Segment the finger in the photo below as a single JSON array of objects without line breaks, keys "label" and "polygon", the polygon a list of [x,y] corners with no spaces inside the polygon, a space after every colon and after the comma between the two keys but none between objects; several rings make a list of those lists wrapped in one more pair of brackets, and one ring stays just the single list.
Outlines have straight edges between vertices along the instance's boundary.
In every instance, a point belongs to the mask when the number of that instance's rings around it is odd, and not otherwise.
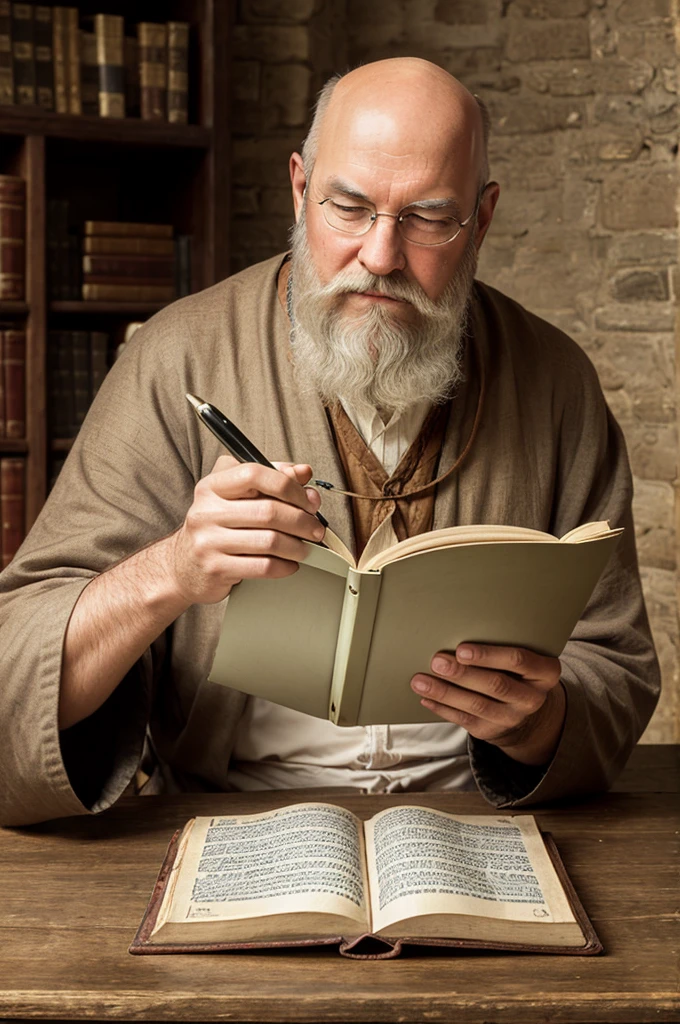
[{"label": "finger", "polygon": [[[465,643],[457,647],[454,660],[465,666],[475,666],[513,673],[519,677],[550,689],[558,682],[561,675],[561,666],[558,658],[542,656],[526,648]],[[449,656],[445,654],[441,656],[445,659]]]},{"label": "finger", "polygon": [[462,727],[472,736],[478,739],[492,742],[509,731],[487,720],[481,719],[463,711],[424,698],[420,703],[443,720]]},{"label": "finger", "polygon": [[198,493],[205,490],[211,490],[220,497],[229,500],[255,497],[260,494],[265,494],[313,513],[315,509],[303,487],[285,473],[274,468],[263,466],[257,463],[238,463],[227,469],[214,472],[199,482],[195,488]]},{"label": "finger", "polygon": [[[517,707],[525,714],[530,714],[539,706],[550,687],[537,685],[533,680],[518,679],[506,673],[487,669],[462,666],[455,659],[438,654],[432,661],[433,672],[444,681],[444,687],[452,685],[463,690],[474,692],[500,703]],[[433,676],[421,674],[419,678],[432,679]]]},{"label": "finger", "polygon": [[231,556],[255,556],[267,558],[275,558],[298,562],[303,561],[309,552],[302,539],[275,530],[231,529],[214,526],[205,530],[201,537],[201,545],[204,551]]},{"label": "finger", "polygon": [[252,529],[275,530],[310,541],[318,541],[323,539],[325,531],[323,526],[313,515],[291,505],[273,498],[260,497],[253,499],[246,498],[236,501],[223,501],[215,499],[189,510],[187,517],[193,529],[212,525],[232,529]]},{"label": "finger", "polygon": [[[513,728],[524,718],[538,710],[546,697],[543,693],[523,684],[523,691],[517,700],[511,701],[497,699],[485,689],[484,683],[478,680],[476,687],[464,688],[431,676],[420,674],[412,679],[412,689],[421,696],[453,709],[506,728]],[[508,679],[509,684],[515,682]]]}]

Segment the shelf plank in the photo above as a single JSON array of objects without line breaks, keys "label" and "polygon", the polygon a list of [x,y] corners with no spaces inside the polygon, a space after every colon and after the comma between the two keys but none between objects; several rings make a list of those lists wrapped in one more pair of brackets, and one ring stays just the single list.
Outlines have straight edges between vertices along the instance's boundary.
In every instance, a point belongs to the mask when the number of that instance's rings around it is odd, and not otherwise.
[{"label": "shelf plank", "polygon": [[25,439],[19,440],[1,438],[0,441],[0,455],[17,454],[24,454],[29,451],[29,447],[28,443]]},{"label": "shelf plank", "polygon": [[57,313],[80,314],[112,314],[124,317],[140,315],[150,315],[160,310],[169,303],[147,302],[116,302],[94,301],[55,301],[50,303],[50,312]]},{"label": "shelf plank", "polygon": [[65,453],[69,451],[73,444],[75,438],[53,438],[50,443],[50,448],[53,453]]},{"label": "shelf plank", "polygon": [[0,317],[5,316],[24,316],[28,314],[29,310],[28,304],[22,301],[0,300]]},{"label": "shelf plank", "polygon": [[212,141],[212,129],[200,125],[176,125],[158,121],[144,121],[138,118],[108,118],[59,114],[19,107],[6,106],[0,108],[0,134],[37,135],[91,142],[95,141],[150,146],[210,148]]}]

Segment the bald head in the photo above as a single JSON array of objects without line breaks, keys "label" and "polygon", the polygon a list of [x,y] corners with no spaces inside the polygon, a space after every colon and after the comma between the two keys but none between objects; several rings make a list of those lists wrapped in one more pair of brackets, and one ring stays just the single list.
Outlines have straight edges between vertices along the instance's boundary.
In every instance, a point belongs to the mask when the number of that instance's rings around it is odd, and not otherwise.
[{"label": "bald head", "polygon": [[482,102],[472,95],[461,83],[435,64],[418,58],[395,58],[364,65],[342,76],[336,76],[327,83],[319,96],[313,122],[302,149],[306,174],[309,179],[319,154],[336,153],[341,145],[351,145],[361,150],[367,145],[393,159],[416,152],[435,162],[456,161],[463,173],[483,185],[488,179],[487,139],[488,135],[488,115]]}]

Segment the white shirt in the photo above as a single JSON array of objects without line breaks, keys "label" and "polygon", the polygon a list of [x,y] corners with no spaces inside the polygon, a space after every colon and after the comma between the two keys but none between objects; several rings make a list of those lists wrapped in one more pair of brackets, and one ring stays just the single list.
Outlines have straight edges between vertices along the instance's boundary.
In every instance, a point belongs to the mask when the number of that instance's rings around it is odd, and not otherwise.
[{"label": "white shirt", "polygon": [[[467,752],[467,732],[462,727],[446,723],[344,727],[250,696],[239,725],[227,781],[233,789],[243,791],[331,786],[348,786],[374,793],[435,789],[474,788]],[[385,425],[376,409],[351,407],[343,401],[343,407],[368,446],[390,475],[417,436],[431,405],[425,401],[414,405],[401,414],[395,413]],[[397,541],[389,516],[370,538],[366,550],[373,554]]]}]

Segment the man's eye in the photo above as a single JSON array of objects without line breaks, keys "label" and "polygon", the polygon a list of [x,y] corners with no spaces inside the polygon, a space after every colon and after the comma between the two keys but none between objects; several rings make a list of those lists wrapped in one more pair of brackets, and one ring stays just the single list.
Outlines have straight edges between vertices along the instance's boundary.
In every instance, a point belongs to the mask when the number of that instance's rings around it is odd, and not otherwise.
[{"label": "man's eye", "polygon": [[431,215],[426,212],[418,213],[410,212],[403,215],[402,219],[404,223],[409,224],[415,227],[443,227],[448,226],[453,219],[449,217],[439,217]]},{"label": "man's eye", "polygon": [[329,204],[332,208],[334,213],[338,216],[347,220],[360,219],[365,216],[368,211],[366,207],[361,206],[340,204],[332,200]]}]

